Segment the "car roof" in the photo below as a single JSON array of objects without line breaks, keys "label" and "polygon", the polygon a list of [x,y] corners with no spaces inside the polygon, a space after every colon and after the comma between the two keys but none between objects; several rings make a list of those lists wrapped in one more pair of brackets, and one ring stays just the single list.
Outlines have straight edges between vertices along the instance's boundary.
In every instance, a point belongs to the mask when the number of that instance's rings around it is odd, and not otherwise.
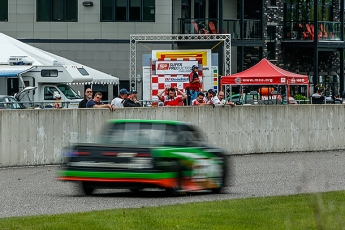
[{"label": "car roof", "polygon": [[107,121],[110,123],[147,123],[164,124],[178,125],[182,125],[186,124],[187,125],[191,125],[188,123],[179,121],[167,120],[154,120],[136,119],[114,119]]}]

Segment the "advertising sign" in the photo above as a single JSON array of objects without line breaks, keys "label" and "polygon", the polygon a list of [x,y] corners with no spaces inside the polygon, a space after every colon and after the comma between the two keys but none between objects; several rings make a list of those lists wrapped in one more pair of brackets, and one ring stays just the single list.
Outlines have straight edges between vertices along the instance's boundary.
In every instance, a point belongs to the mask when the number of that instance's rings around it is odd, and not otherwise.
[{"label": "advertising sign", "polygon": [[191,71],[191,67],[194,65],[198,65],[198,62],[196,61],[156,61],[156,74],[189,74]]}]

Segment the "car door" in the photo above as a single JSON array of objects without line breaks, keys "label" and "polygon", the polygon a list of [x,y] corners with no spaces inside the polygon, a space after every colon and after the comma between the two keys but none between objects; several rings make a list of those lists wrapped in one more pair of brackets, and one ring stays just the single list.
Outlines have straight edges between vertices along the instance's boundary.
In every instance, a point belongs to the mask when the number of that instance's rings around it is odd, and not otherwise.
[{"label": "car door", "polygon": [[209,147],[205,144],[205,140],[201,136],[199,131],[187,125],[181,125],[179,130],[176,133],[176,147],[160,149],[155,151],[157,156],[172,159],[178,164],[176,168],[178,177],[181,177],[181,188],[188,191],[217,188],[223,186],[223,166],[224,162],[222,156],[218,154],[218,151],[214,151],[214,148]]}]

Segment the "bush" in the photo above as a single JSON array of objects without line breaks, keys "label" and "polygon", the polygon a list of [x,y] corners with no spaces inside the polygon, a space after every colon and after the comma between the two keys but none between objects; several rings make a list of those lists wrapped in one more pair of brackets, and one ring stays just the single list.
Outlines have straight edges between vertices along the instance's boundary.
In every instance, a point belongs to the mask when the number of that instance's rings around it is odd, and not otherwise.
[{"label": "bush", "polygon": [[307,97],[300,94],[296,94],[294,97],[295,100],[307,100]]}]

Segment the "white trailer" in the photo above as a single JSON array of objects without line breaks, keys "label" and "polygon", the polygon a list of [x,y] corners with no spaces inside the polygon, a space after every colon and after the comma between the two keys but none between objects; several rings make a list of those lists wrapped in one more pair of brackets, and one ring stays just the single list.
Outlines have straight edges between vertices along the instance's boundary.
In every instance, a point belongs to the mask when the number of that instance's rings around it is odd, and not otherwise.
[{"label": "white trailer", "polygon": [[86,66],[28,45],[6,35],[0,33],[0,48],[2,51],[0,54],[0,94],[6,94],[8,95],[16,93],[28,86],[36,87],[36,89],[29,92],[28,97],[21,100],[37,102],[47,107],[53,103],[55,94],[60,94],[63,102],[65,102],[66,107],[76,107],[82,99],[83,95],[79,96],[77,92],[72,89],[73,85],[94,84],[119,84],[119,79],[117,78]]}]

